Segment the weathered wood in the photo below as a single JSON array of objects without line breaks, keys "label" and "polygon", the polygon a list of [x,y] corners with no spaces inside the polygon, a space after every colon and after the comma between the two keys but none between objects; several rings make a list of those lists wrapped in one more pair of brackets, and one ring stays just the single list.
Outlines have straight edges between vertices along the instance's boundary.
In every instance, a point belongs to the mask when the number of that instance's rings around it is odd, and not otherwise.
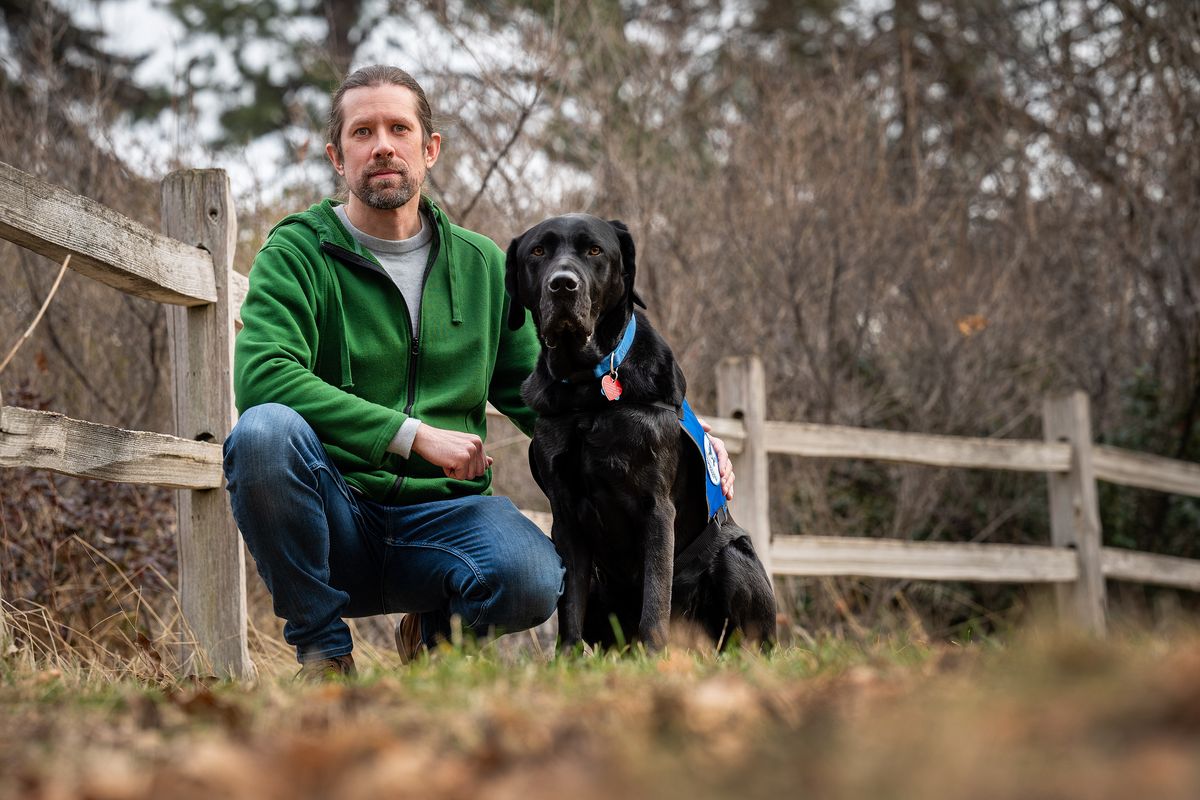
[{"label": "weathered wood", "polygon": [[1079,564],[1079,578],[1072,583],[1059,585],[1056,590],[1060,613],[1064,619],[1073,621],[1080,629],[1102,636],[1106,629],[1106,593],[1101,561],[1102,536],[1099,515],[1088,399],[1085,393],[1077,391],[1067,396],[1047,398],[1044,404],[1044,434],[1047,441],[1067,442],[1072,448],[1071,469],[1067,474],[1048,474],[1052,543],[1055,547],[1073,548]]},{"label": "weathered wood", "polygon": [[[3,553],[0,549],[0,659],[4,656],[10,642],[10,633],[7,621],[7,613],[5,609],[3,595]],[[4,431],[5,418],[2,391],[0,389],[0,452],[4,449]]]},{"label": "weathered wood", "polygon": [[1011,440],[920,434],[861,428],[803,423],[767,422],[764,429],[769,452],[820,458],[856,458],[948,467],[1044,472],[1067,472],[1071,449],[1066,444],[1019,440]]},{"label": "weathered wood", "polygon": [[177,488],[201,489],[221,486],[221,453],[218,445],[149,432],[127,430],[74,419],[55,413],[12,407],[4,409],[0,430],[0,467],[28,467],[48,470],[75,477]]},{"label": "weathered wood", "polygon": [[1097,479],[1123,485],[1200,497],[1200,464],[1176,460],[1148,454],[1134,452],[1110,446],[1097,445],[1094,449],[1093,462]]},{"label": "weathered wood", "polygon": [[773,575],[769,506],[768,445],[765,437],[766,415],[766,387],[762,361],[756,357],[730,357],[720,360],[717,369],[718,411],[720,417],[736,419],[745,427],[740,452],[731,455],[736,476],[735,491],[732,510],[738,521],[750,532],[755,550],[769,577]]},{"label": "weathered wood", "polygon": [[1102,573],[1108,578],[1200,591],[1200,560],[1190,559],[1106,547],[1101,550]]},{"label": "weathered wood", "polygon": [[46,183],[0,161],[0,237],[61,263],[66,255],[72,255],[71,269],[132,295],[174,305],[195,306],[216,300],[212,261],[208,253],[155,232],[140,223],[91,200]]},{"label": "weathered wood", "polygon": [[1077,560],[1070,551],[1052,547],[969,543],[938,543],[814,536],[777,536],[773,542],[772,561],[776,574],[804,576],[830,576],[841,575],[928,580],[955,580],[989,582],[1062,582],[1075,580],[1078,574]]},{"label": "weathered wood", "polygon": [[[162,216],[165,233],[211,253],[216,302],[201,307],[170,310],[177,432],[181,437],[221,444],[229,434],[235,417],[231,379],[234,320],[231,277],[237,225],[228,177],[221,170],[192,170],[170,173],[162,183]],[[225,492],[221,488],[179,493],[180,600],[185,623],[184,663],[191,671],[201,671],[205,655],[211,668],[220,674],[249,678],[255,672],[247,650],[247,612],[243,548]]]}]

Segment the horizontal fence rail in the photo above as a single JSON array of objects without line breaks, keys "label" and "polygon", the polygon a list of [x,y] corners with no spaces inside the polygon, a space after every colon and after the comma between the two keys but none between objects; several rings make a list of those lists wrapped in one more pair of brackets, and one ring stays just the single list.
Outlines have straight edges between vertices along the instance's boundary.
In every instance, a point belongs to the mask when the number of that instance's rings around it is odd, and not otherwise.
[{"label": "horizontal fence rail", "polygon": [[1036,441],[1010,440],[919,434],[829,425],[766,421],[765,426],[766,448],[770,453],[796,455],[814,458],[865,459],[945,467],[1008,470],[1034,472],[1065,472],[1069,469],[1071,453],[1069,444]]},{"label": "horizontal fence rail", "polygon": [[72,269],[129,294],[168,304],[191,306],[209,304],[217,298],[210,254],[197,248],[155,232],[140,223],[87,198],[75,195],[0,162],[0,237],[59,262],[70,253]]},{"label": "horizontal fence rail", "polygon": [[1106,547],[1101,549],[1101,565],[1104,576],[1108,578],[1200,591],[1200,561],[1170,556]]},{"label": "horizontal fence rail", "polygon": [[1093,462],[1097,478],[1121,485],[1200,497],[1200,465],[1098,444],[1094,449]]},{"label": "horizontal fence rail", "polygon": [[[70,253],[72,270],[124,292],[165,304],[189,306],[206,305],[217,299],[212,256],[204,250],[153,231],[143,224],[94,201],[47,183],[0,161],[0,237],[60,263]],[[235,308],[239,310],[248,288],[248,278],[233,271],[230,277]]]},{"label": "horizontal fence rail", "polygon": [[1027,546],[996,544],[916,542],[824,536],[777,536],[772,545],[772,565],[775,574],[802,576],[848,576],[982,582],[1067,582],[1077,579],[1078,567],[1074,554],[1070,550],[1045,546]]},{"label": "horizontal fence rail", "polygon": [[0,414],[0,467],[30,467],[44,469],[75,477],[185,489],[210,489],[222,486],[221,445],[184,439],[166,434],[127,430],[74,419],[59,414],[15,407],[2,407]]}]

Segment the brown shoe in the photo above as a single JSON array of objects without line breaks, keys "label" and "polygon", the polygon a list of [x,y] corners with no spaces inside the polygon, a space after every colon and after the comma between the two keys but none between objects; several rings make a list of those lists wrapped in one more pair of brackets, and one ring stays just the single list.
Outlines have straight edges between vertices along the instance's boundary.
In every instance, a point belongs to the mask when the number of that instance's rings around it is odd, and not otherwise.
[{"label": "brown shoe", "polygon": [[395,644],[402,664],[407,664],[414,660],[423,652],[428,650],[421,637],[420,613],[409,613],[403,615],[395,627],[394,634]]},{"label": "brown shoe", "polygon": [[341,656],[319,659],[302,663],[301,667],[296,676],[296,680],[307,682],[319,683],[356,676],[357,672],[352,655],[347,654]]}]

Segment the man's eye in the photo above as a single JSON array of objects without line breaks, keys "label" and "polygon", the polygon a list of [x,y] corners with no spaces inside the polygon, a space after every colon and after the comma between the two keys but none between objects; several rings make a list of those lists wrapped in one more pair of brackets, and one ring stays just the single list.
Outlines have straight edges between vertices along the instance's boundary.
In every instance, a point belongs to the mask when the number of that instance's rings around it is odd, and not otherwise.
[{"label": "man's eye", "polygon": [[531,255],[539,257],[544,255],[546,250],[541,246],[535,246],[531,251]]},{"label": "man's eye", "polygon": [[362,135],[366,135],[370,132],[366,127],[361,127],[354,130],[354,135],[358,136]]},{"label": "man's eye", "polygon": [[594,245],[589,249],[588,254],[590,256],[596,256],[600,255],[602,251],[600,247]]},{"label": "man's eye", "polygon": [[393,126],[393,130],[398,133],[401,133],[407,131],[407,126],[401,124],[397,124]]}]

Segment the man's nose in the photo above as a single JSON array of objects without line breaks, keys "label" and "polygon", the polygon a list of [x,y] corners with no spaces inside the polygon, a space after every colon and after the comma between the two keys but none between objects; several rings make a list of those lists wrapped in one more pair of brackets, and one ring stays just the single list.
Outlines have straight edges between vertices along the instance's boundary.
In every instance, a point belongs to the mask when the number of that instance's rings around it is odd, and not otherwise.
[{"label": "man's nose", "polygon": [[376,158],[384,158],[391,157],[395,152],[395,147],[390,136],[386,133],[382,133],[376,138],[372,154]]},{"label": "man's nose", "polygon": [[551,292],[556,293],[564,292],[571,294],[578,292],[580,284],[579,278],[575,273],[564,270],[559,270],[551,275],[548,282],[548,287]]}]

